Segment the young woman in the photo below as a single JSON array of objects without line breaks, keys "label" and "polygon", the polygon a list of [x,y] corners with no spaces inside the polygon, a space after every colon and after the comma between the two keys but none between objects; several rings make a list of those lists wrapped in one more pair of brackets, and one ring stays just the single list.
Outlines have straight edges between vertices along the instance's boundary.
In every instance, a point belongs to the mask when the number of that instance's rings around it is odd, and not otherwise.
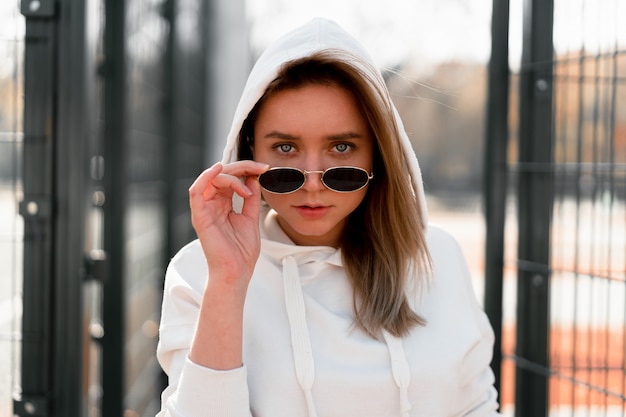
[{"label": "young woman", "polygon": [[170,378],[162,397],[162,416],[323,416],[498,416],[491,363],[493,333],[474,296],[465,262],[456,241],[441,230],[428,225],[424,195],[418,163],[380,74],[360,45],[333,22],[317,19],[282,38],[262,55],[251,73],[235,116],[222,161],[203,172],[189,189],[192,222],[199,238],[177,253],[167,271],[157,358]]}]

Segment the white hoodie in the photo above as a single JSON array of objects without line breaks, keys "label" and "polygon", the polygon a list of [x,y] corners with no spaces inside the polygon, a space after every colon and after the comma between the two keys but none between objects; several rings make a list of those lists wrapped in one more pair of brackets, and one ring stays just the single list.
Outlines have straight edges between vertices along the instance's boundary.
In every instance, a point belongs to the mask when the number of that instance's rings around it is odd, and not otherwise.
[{"label": "white hoodie", "polygon": [[[194,364],[188,358],[208,272],[200,244],[197,240],[184,247],[172,260],[167,270],[157,357],[169,378],[169,385],[163,393],[161,416],[352,417],[396,416],[445,417],[457,416],[488,417],[497,416],[497,394],[493,386],[494,378],[489,365],[492,356],[493,332],[474,295],[467,267],[460,248],[452,237],[440,229],[426,225],[426,237],[432,260],[432,282],[420,293],[407,289],[410,304],[427,322],[427,326],[414,328],[408,336],[401,339],[385,334],[383,340],[375,340],[355,329],[351,288],[342,265],[341,251],[330,247],[296,246],[278,225],[274,211],[264,206],[261,216],[261,253],[248,289],[244,313],[243,367],[227,371],[217,371]],[[236,160],[237,136],[245,118],[276,75],[282,63],[328,48],[345,49],[371,60],[361,45],[334,23],[323,19],[316,19],[280,39],[261,56],[251,73],[235,115],[222,162]],[[419,166],[396,111],[406,155],[410,162],[412,183],[422,203],[423,219],[427,218]]]}]

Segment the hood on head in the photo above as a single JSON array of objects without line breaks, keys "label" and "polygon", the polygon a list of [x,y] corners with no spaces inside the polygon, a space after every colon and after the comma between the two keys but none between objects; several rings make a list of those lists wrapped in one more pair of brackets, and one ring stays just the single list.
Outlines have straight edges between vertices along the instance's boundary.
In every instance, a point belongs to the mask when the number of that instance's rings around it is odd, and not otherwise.
[{"label": "hood on head", "polygon": [[[374,62],[365,48],[353,37],[337,24],[330,20],[322,18],[315,18],[306,24],[286,34],[273,43],[259,58],[251,71],[236,109],[223,154],[222,163],[229,163],[237,160],[238,144],[239,133],[246,118],[257,102],[263,95],[269,83],[274,80],[283,64],[290,61],[308,56],[320,51],[329,49],[342,50],[361,57],[375,67]],[[410,170],[409,175],[421,206],[422,218],[425,228],[427,221],[427,211],[421,173],[417,159],[398,112],[394,105],[393,109],[400,134],[403,148]],[[381,73],[377,69],[376,74],[377,81],[384,87],[384,81]]]}]

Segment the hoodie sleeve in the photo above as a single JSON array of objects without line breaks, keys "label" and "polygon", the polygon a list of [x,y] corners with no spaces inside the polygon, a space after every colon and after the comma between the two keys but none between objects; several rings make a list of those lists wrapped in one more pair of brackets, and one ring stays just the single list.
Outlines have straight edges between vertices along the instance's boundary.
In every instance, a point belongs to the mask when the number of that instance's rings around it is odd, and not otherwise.
[{"label": "hoodie sleeve", "polygon": [[493,385],[495,380],[490,364],[493,354],[494,335],[490,324],[475,295],[470,273],[465,257],[457,240],[449,233],[440,227],[429,225],[427,236],[432,263],[433,275],[427,294],[422,305],[428,324],[425,331],[430,329],[429,354],[436,356],[430,360],[438,361],[438,367],[443,371],[442,384],[431,397],[437,399],[432,402],[441,410],[445,410],[446,417],[498,417],[498,400],[496,391]]},{"label": "hoodie sleeve", "polygon": [[461,363],[460,376],[458,387],[458,402],[455,402],[455,408],[453,416],[474,417],[491,417],[502,416],[498,411],[498,393],[493,385],[495,380],[490,364],[493,355],[494,333],[486,314],[477,301],[471,281],[471,276],[463,253],[457,241],[450,236],[453,243],[451,250],[453,257],[461,260],[462,277],[458,284],[462,287],[461,292],[468,299],[462,304],[468,307],[466,326],[471,326],[478,330],[479,336],[474,344],[469,347]]},{"label": "hoodie sleeve", "polygon": [[502,416],[498,412],[498,395],[494,385],[494,375],[490,366],[493,346],[493,332],[486,316],[477,305],[474,318],[480,329],[482,337],[476,344],[469,349],[463,361],[459,385],[460,397],[463,401],[457,403],[458,409],[453,415],[468,417],[489,417]]},{"label": "hoodie sleeve", "polygon": [[172,260],[166,272],[159,341],[157,349],[157,359],[168,377],[168,385],[161,395],[161,410],[156,417],[250,417],[250,412],[246,370],[245,365],[236,369],[225,371],[219,371],[197,365],[189,360],[188,355],[194,334],[207,272],[205,261],[198,243],[194,242],[181,250]]}]

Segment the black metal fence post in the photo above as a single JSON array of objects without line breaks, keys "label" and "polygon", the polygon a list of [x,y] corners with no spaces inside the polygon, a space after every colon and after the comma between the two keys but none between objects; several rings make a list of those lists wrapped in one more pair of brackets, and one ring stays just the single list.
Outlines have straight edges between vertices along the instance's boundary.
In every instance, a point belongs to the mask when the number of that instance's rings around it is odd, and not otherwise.
[{"label": "black metal fence post", "polygon": [[125,227],[126,191],[123,185],[127,179],[125,144],[127,140],[126,59],[126,1],[116,1],[106,0],[105,5],[104,62],[104,116],[105,114],[103,153],[105,168],[103,180],[105,196],[104,213],[104,248],[108,262],[108,273],[103,284],[102,295],[103,299],[102,312],[104,332],[102,339],[102,416],[124,416],[124,396],[125,388],[124,367],[125,363],[124,342],[126,324],[124,315],[125,241]]},{"label": "black metal fence post", "polygon": [[553,160],[552,118],[553,74],[553,0],[526,0],[524,4],[524,34],[520,81],[520,91],[518,213],[519,242],[518,251],[518,291],[515,412],[518,417],[539,417],[548,415],[548,378],[546,374],[548,368],[549,296],[550,273],[549,268],[551,214],[553,202],[552,164]]},{"label": "black metal fence post", "polygon": [[495,375],[495,388],[500,391],[502,351],[503,280],[505,211],[507,188],[508,111],[509,91],[508,37],[509,31],[509,0],[493,0],[491,31],[491,55],[488,67],[488,91],[486,115],[484,186],[484,208],[486,228],[485,275],[485,290],[484,301],[485,311],[489,318],[495,334],[494,352],[491,365]]},{"label": "black metal fence post", "polygon": [[57,29],[53,0],[36,2],[22,1],[21,12],[26,18],[24,73],[24,138],[23,181],[24,197],[20,207],[20,212],[24,219],[23,300],[24,309],[22,319],[22,342],[21,397],[14,401],[14,414],[19,415],[49,415],[51,400],[49,396],[50,388],[52,349],[52,312],[51,295],[54,270],[53,244],[55,240],[54,217],[55,208],[54,179],[55,116]]},{"label": "black metal fence post", "polygon": [[88,376],[91,368],[88,342],[90,323],[85,314],[84,286],[87,275],[95,273],[85,263],[87,210],[92,203],[88,189],[92,180],[90,173],[91,141],[96,122],[95,108],[97,104],[95,62],[95,45],[101,22],[94,18],[93,3],[69,0],[58,0],[57,5],[59,11],[57,96],[58,110],[56,114],[58,138],[56,154],[56,195],[59,202],[56,214],[57,227],[55,245],[56,270],[54,319],[55,323],[54,358],[53,372],[54,416],[88,416],[90,389]]}]

